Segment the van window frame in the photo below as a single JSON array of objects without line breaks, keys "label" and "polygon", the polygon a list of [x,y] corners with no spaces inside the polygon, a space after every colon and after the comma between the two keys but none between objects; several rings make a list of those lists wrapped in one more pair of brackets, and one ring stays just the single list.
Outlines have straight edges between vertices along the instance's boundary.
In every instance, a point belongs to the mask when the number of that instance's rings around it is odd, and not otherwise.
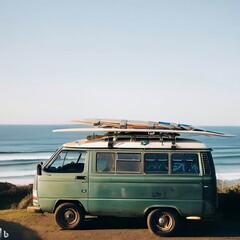
[{"label": "van window frame", "polygon": [[114,157],[114,171],[107,171],[103,169],[104,170],[100,171],[98,169],[98,154],[109,154],[109,155],[111,154],[115,156],[116,156],[116,152],[111,152],[103,151],[99,152],[101,151],[97,151],[94,153],[95,157],[95,169],[94,169],[96,173],[105,174],[115,174],[116,172],[116,160],[115,162],[116,157]]},{"label": "van window frame", "polygon": [[[108,151],[104,150],[106,151],[95,151],[94,156],[94,172],[98,174],[120,174],[118,175],[125,174],[142,174],[143,172],[143,157],[142,151],[116,151]],[[129,162],[139,162],[139,171],[119,171],[117,168],[117,162],[120,161],[124,162],[124,160],[119,160],[117,156],[119,155],[117,154],[139,154],[139,157],[140,155],[139,161],[135,161],[130,159]],[[98,159],[97,155],[102,153],[104,154],[108,153],[109,154],[114,154],[115,158],[114,157],[114,162],[115,170],[113,171],[99,171],[97,167],[98,167]],[[126,161],[127,163],[127,160]]]},{"label": "van window frame", "polygon": [[[152,174],[159,175],[167,175],[171,174],[170,169],[170,158],[171,152],[167,151],[161,151],[157,152],[159,151],[154,152],[150,151],[152,152],[145,151],[147,152],[143,152],[143,157],[142,155],[143,161],[143,170],[144,174],[149,175],[154,175]],[[165,173],[163,173],[159,171],[147,172],[145,166],[146,168],[146,162],[145,155],[148,154],[163,154],[167,155],[167,163],[168,171]]]},{"label": "van window frame", "polygon": [[[170,175],[177,176],[175,175],[180,176],[201,176],[203,175],[202,166],[202,162],[201,158],[199,154],[199,152],[195,151],[186,151],[180,152],[182,151],[177,151],[175,152],[171,152],[169,158],[170,162],[169,160],[170,167],[169,165],[170,169],[169,168],[170,172]],[[186,154],[196,155],[197,157],[198,167],[198,171],[200,172],[196,173],[174,173],[173,170],[172,159],[172,155],[175,155],[173,154],[177,154],[181,155],[179,154],[188,155]]]},{"label": "van window frame", "polygon": [[[134,174],[141,174],[142,172],[142,154],[141,152],[137,153],[133,152],[119,152],[117,153],[116,154],[116,170],[115,168],[117,175],[118,173],[121,174],[127,173]],[[139,171],[135,171],[125,170],[127,171],[121,170],[121,172],[118,168],[118,165],[121,163],[138,163],[138,165]],[[139,155],[139,159],[130,159],[132,158],[126,159],[120,159],[119,156],[121,154],[132,155],[136,154],[134,155]]]}]

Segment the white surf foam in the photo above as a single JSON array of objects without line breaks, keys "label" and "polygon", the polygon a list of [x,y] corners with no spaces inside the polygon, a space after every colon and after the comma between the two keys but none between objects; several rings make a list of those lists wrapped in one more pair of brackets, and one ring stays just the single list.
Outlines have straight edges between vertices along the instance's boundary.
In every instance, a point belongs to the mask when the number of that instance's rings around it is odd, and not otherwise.
[{"label": "white surf foam", "polygon": [[38,160],[36,159],[46,160],[50,158],[52,154],[51,152],[44,152],[42,153],[4,153],[0,154],[0,161],[13,160]]}]

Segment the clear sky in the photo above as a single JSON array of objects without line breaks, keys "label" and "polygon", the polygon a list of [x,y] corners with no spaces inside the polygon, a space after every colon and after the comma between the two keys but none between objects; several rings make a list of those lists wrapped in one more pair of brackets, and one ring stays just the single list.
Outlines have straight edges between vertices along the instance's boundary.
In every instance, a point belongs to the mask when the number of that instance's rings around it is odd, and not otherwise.
[{"label": "clear sky", "polygon": [[27,0],[0,0],[0,124],[9,124],[67,123],[73,119],[92,118],[131,119],[188,123],[195,125],[240,125],[240,0],[121,0],[41,0],[37,1]]}]

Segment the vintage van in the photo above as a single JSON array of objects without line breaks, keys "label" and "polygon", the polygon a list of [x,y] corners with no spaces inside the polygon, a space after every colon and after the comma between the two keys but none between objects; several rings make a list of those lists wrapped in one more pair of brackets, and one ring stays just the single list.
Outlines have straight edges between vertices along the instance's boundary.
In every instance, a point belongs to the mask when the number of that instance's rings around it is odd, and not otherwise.
[{"label": "vintage van", "polygon": [[130,217],[146,217],[149,230],[159,236],[169,236],[175,234],[184,219],[209,219],[214,217],[217,209],[217,196],[215,171],[210,148],[200,141],[175,137],[161,137],[156,133],[126,133],[109,137],[109,133],[103,137],[92,136],[86,139],[65,144],[42,166],[38,164],[33,190],[33,202],[35,210],[54,213],[57,225],[62,229],[72,229],[80,227],[86,215],[101,216]]}]

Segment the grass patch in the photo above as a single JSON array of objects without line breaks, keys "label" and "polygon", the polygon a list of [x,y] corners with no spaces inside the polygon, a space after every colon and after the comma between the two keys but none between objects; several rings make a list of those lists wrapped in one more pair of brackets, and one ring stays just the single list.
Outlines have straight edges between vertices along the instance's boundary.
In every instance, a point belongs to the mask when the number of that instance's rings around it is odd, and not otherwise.
[{"label": "grass patch", "polygon": [[219,197],[219,207],[222,212],[224,217],[230,219],[238,219],[240,215],[240,184],[238,183],[231,186],[226,186],[222,188],[218,189]]},{"label": "grass patch", "polygon": [[21,186],[17,186],[13,184],[5,182],[0,182],[0,210],[6,209],[22,208],[26,208],[31,201],[32,197],[32,185]]}]

